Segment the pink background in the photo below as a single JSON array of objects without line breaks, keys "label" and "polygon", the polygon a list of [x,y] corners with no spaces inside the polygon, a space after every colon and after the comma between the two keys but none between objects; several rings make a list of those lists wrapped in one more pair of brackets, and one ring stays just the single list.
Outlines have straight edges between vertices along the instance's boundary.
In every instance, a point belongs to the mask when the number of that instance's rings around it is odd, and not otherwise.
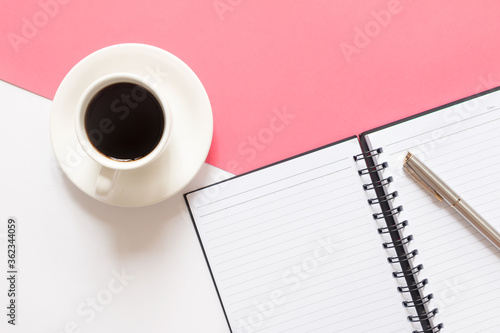
[{"label": "pink background", "polygon": [[233,173],[240,173],[316,147],[472,94],[500,84],[500,3],[496,0],[468,1],[392,0],[351,1],[341,0],[291,1],[208,0],[158,1],[121,1],[35,0],[11,1],[1,0],[0,79],[52,99],[62,78],[81,59],[100,48],[117,43],[136,42],[158,46],[178,56],[192,68],[202,81],[211,100],[215,123],[214,139],[207,162]]}]

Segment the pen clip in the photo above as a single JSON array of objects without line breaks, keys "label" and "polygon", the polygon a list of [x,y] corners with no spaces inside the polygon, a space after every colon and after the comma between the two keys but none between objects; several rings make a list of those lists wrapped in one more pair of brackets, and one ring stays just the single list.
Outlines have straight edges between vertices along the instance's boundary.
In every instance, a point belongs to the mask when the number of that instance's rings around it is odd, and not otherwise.
[{"label": "pen clip", "polygon": [[410,175],[411,176],[427,190],[440,201],[443,201],[443,197],[422,178],[421,178],[416,171],[412,168],[410,160],[412,159],[413,155],[412,153],[408,152],[404,159],[403,163],[403,167]]}]

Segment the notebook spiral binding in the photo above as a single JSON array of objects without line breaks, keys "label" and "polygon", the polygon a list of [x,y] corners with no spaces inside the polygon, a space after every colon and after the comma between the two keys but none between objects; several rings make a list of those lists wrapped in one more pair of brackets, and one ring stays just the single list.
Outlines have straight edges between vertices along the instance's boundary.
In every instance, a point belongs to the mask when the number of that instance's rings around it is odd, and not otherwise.
[{"label": "notebook spiral binding", "polygon": [[443,327],[444,324],[432,325],[431,320],[438,312],[437,308],[428,311],[427,306],[433,298],[433,293],[424,296],[423,289],[428,283],[427,278],[419,281],[416,274],[423,269],[423,265],[412,266],[411,262],[418,254],[418,250],[407,251],[406,247],[413,239],[413,235],[403,236],[404,228],[408,225],[408,221],[399,222],[394,218],[403,210],[403,206],[392,207],[391,203],[398,195],[398,191],[388,192],[386,187],[393,181],[392,177],[381,178],[379,173],[388,167],[388,163],[384,162],[376,164],[373,158],[383,153],[383,148],[375,148],[377,149],[368,150],[358,155],[353,156],[355,161],[367,160],[367,167],[357,171],[359,175],[369,175],[373,182],[362,185],[365,191],[373,190],[377,193],[377,197],[368,199],[368,205],[378,205],[387,207],[380,212],[373,214],[373,218],[377,220],[382,219],[393,219],[394,223],[377,229],[380,234],[396,235],[391,242],[385,242],[382,244],[385,249],[392,249],[399,250],[402,254],[394,256],[389,256],[387,259],[389,263],[399,263],[401,267],[401,271],[393,271],[393,277],[397,279],[402,279],[408,284],[397,287],[397,290],[401,293],[410,293],[412,301],[403,301],[402,304],[405,308],[414,308],[417,314],[408,316],[409,321],[414,322],[427,323],[422,325],[424,329],[422,331],[416,330],[411,333],[439,333]]}]

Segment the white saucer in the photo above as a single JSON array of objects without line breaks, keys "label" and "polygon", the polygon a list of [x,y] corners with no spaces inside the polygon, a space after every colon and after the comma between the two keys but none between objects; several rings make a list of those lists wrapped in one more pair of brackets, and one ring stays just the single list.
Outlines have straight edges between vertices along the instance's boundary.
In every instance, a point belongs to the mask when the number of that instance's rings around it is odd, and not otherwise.
[{"label": "white saucer", "polygon": [[[161,49],[152,46],[140,44],[119,44],[102,49],[88,56],[77,64],[66,76],[59,87],[53,101],[50,119],[50,131],[53,148],[57,159],[63,171],[75,185],[90,196],[109,204],[130,207],[150,205],[166,199],[182,190],[194,177],[205,161],[211,144],[213,129],[213,118],[210,103],[204,87],[191,69],[177,57]],[[96,179],[100,166],[84,152],[77,140],[74,127],[74,120],[77,104],[81,95],[90,84],[102,76],[114,73],[130,73],[147,77],[147,82],[164,92],[172,113],[172,130],[169,142],[161,156],[141,169],[121,172],[112,191],[104,198],[96,195],[95,190]]]}]

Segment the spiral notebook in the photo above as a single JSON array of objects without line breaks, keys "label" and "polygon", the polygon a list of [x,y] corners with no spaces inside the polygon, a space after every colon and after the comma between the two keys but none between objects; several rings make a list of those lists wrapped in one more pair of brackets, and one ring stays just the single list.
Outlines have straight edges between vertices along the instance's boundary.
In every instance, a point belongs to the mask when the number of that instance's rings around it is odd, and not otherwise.
[{"label": "spiral notebook", "polygon": [[500,283],[500,253],[453,210],[427,193],[402,170],[402,162],[408,150],[423,160],[496,228],[500,227],[500,89],[496,88],[395,123],[314,150],[186,194],[185,198],[230,329],[233,333],[329,332],[497,332],[500,327]]}]

